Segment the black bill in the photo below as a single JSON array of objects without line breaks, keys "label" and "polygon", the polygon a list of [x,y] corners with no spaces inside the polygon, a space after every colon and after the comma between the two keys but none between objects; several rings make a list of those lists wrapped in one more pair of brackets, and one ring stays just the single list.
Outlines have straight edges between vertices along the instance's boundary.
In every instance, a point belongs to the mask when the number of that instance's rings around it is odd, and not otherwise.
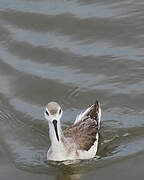
[{"label": "black bill", "polygon": [[57,120],[53,120],[53,122],[54,126],[57,139],[59,142],[59,139],[57,127]]}]

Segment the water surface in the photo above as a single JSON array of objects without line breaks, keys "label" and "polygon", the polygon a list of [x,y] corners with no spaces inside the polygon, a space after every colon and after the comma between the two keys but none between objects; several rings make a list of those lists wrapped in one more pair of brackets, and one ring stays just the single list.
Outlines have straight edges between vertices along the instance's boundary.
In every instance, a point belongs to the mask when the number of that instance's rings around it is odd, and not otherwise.
[{"label": "water surface", "polygon": [[[141,167],[144,165],[143,159],[144,155],[144,85],[144,6],[143,0],[106,0],[102,1],[98,0],[20,0],[0,0],[0,160],[0,168],[1,178],[6,179],[20,179],[25,180],[28,178],[35,179],[87,179],[106,179],[104,178],[114,179],[121,177],[129,179],[139,178],[143,177],[143,171]],[[73,123],[77,114],[84,110],[95,101],[96,97],[100,101],[102,108],[102,126],[100,132],[100,139],[98,153],[98,157],[87,161],[79,161],[71,165],[67,165],[56,163],[46,162],[46,153],[50,143],[47,122],[44,118],[43,114],[44,106],[51,100],[59,102],[64,110],[62,121],[64,128]]]}]

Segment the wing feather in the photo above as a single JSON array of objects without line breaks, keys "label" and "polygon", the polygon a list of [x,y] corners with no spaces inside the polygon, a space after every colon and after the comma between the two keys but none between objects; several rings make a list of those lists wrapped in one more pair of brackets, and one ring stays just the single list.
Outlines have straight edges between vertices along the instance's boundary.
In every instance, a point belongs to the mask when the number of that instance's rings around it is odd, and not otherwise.
[{"label": "wing feather", "polygon": [[88,151],[94,144],[96,140],[96,134],[98,133],[99,127],[99,104],[97,100],[96,103],[90,107],[89,111],[84,115],[82,119],[67,129],[63,132],[65,137],[72,138],[77,146],[78,149],[80,150],[84,150]]}]

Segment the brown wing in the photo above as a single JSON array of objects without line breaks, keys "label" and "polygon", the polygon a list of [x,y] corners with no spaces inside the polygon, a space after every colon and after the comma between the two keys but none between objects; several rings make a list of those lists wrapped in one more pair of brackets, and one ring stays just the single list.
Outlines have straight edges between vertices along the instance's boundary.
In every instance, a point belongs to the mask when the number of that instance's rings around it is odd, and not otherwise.
[{"label": "brown wing", "polygon": [[83,150],[89,151],[87,150],[89,150],[96,140],[96,135],[98,132],[98,109],[100,108],[96,107],[99,105],[97,100],[96,103],[92,106],[90,110],[85,116],[82,121],[79,122],[75,124],[69,128],[67,129],[63,132],[65,137],[73,138],[76,144],[78,149]]}]

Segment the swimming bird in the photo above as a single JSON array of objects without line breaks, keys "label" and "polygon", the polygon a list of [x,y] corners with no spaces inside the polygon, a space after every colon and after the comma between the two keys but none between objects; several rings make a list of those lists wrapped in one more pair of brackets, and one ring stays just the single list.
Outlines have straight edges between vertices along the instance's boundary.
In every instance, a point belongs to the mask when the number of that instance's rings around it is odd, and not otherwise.
[{"label": "swimming bird", "polygon": [[61,127],[61,123],[60,120],[62,116],[63,112],[60,106],[57,102],[49,102],[46,107],[44,113],[45,117],[48,121],[49,127],[49,133],[51,144],[51,145],[47,153],[47,160],[58,161],[72,160],[83,159],[87,159],[95,157],[97,151],[98,145],[99,134],[98,134],[100,126],[101,114],[101,112],[100,103],[96,100],[95,104],[88,108],[82,113],[81,113],[77,116],[75,121],[74,124],[69,127],[63,131]]}]

